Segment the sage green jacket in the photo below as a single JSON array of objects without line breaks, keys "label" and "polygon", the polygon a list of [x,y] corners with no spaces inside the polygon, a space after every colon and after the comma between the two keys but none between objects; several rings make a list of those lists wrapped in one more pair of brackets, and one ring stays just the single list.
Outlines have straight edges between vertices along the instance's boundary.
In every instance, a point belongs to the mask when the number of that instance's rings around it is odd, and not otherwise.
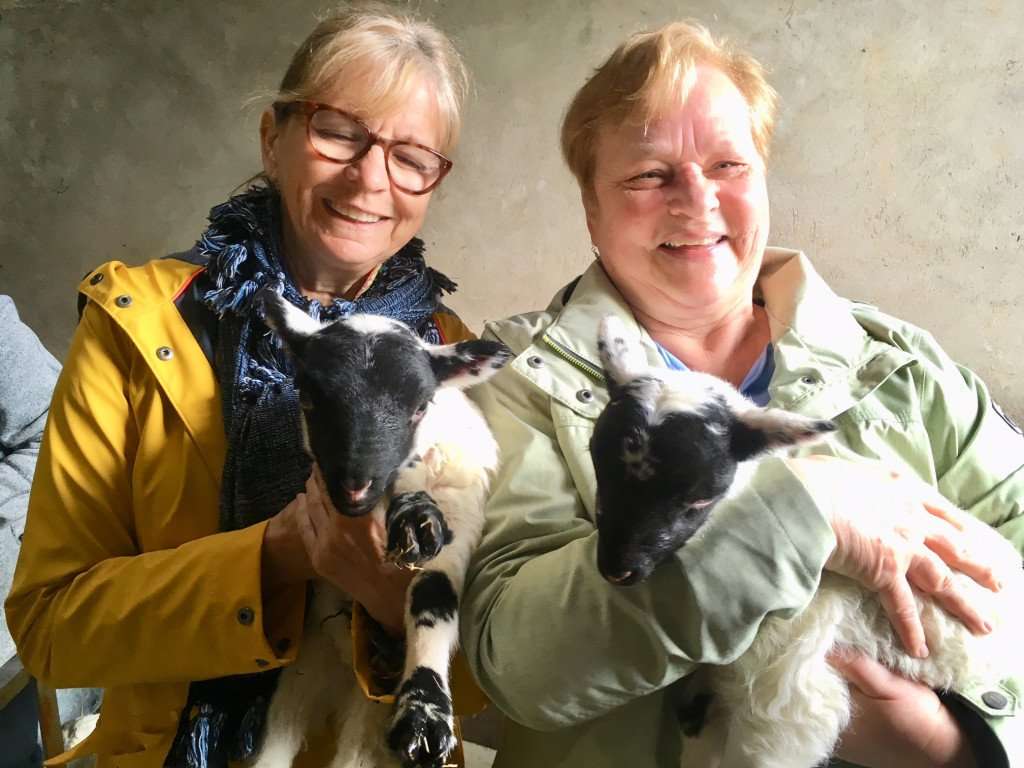
[{"label": "sage green jacket", "polygon": [[[489,383],[472,390],[500,444],[503,463],[493,485],[482,543],[470,571],[462,609],[463,645],[483,689],[508,717],[495,768],[569,766],[583,768],[676,768],[680,763],[680,735],[672,703],[673,685],[701,663],[724,664],[744,652],[766,615],[792,616],[809,601],[836,540],[812,498],[780,458],[762,461],[751,486],[735,501],[728,529],[717,527],[682,549],[644,584],[621,589],[604,582],[596,569],[595,482],[588,447],[594,421],[609,399],[597,364],[596,333],[600,317],[614,313],[643,336],[651,365],[665,364],[597,262],[544,310],[488,324],[485,335],[502,340],[518,355]],[[800,252],[768,248],[756,291],[770,315],[776,369],[769,389],[773,406],[838,421],[837,439],[817,450],[876,459],[937,485],[949,499],[995,527],[1024,550],[1024,438],[994,404],[979,378],[950,360],[930,335],[877,309],[835,296]],[[961,716],[975,722],[987,751],[984,764],[1024,765],[1022,680],[1009,678],[992,690],[966,691]]]}]

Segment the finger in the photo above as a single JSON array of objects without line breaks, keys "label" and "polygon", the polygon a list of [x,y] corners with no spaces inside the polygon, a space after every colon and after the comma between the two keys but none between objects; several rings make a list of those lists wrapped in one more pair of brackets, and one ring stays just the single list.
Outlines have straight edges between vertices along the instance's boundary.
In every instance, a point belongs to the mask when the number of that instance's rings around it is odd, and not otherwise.
[{"label": "finger", "polygon": [[307,502],[306,494],[301,493],[296,496],[295,503],[296,513],[295,518],[298,529],[308,553],[312,554],[317,538],[317,530],[314,522],[309,514],[309,506]]},{"label": "finger", "polygon": [[908,572],[908,580],[922,592],[930,595],[943,609],[960,620],[975,634],[986,634],[991,631],[991,627],[980,612],[969,602],[953,575],[952,571],[935,554],[927,553],[915,557]]},{"label": "finger", "polygon": [[318,465],[314,463],[311,471],[306,483],[307,492],[311,497],[315,498],[319,501],[324,494],[322,473],[321,475]]},{"label": "finger", "polygon": [[879,599],[897,634],[908,653],[919,658],[926,658],[928,654],[924,633],[915,599],[909,584],[904,577],[897,577],[891,586],[879,590]]},{"label": "finger", "polygon": [[922,502],[927,511],[934,516],[946,522],[959,531],[963,531],[967,524],[967,514],[947,499],[939,492],[931,486],[927,486],[922,483],[924,487],[924,498]]},{"label": "finger", "polygon": [[926,546],[938,555],[944,563],[954,570],[961,572],[969,576],[980,585],[994,591],[1002,590],[1002,583],[997,577],[993,568],[989,565],[973,557],[959,542],[963,540],[961,535],[955,534],[951,535],[948,529],[938,528],[926,534],[924,540]]},{"label": "finger", "polygon": [[829,662],[846,681],[868,697],[876,699],[894,698],[903,679],[875,660],[860,652],[845,648],[843,651],[830,653],[828,657]]},{"label": "finger", "polygon": [[323,494],[317,478],[317,472],[315,468],[307,482],[307,505],[309,516],[313,518],[320,534],[325,535],[329,526],[331,511],[327,497]]}]

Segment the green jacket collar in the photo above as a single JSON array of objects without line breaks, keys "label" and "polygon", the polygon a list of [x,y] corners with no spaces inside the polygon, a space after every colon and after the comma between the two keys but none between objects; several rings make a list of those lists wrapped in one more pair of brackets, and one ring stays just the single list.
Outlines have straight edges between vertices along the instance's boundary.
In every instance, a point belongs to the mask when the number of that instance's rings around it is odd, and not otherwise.
[{"label": "green jacket collar", "polygon": [[777,248],[768,248],[755,289],[755,297],[762,300],[770,319],[776,369],[769,388],[772,405],[819,418],[832,418],[857,405],[897,370],[914,362],[915,358],[909,353],[871,337],[857,321],[855,303],[837,296],[820,277],[802,252]]},{"label": "green jacket collar", "polygon": [[[770,319],[776,370],[769,388],[773,405],[821,418],[832,418],[856,405],[895,371],[914,362],[913,355],[870,337],[855,318],[853,303],[837,296],[823,281],[802,252],[769,247],[755,289],[755,297],[763,301]],[[598,262],[594,262],[575,283],[561,289],[544,313],[524,315],[491,325],[490,330],[516,350],[522,350],[511,367],[581,417],[596,418],[608,401],[597,350],[597,327],[602,316],[615,314],[641,337],[651,366],[664,367],[664,363],[648,333],[637,322],[629,308]],[[525,343],[515,344],[517,335]]]}]

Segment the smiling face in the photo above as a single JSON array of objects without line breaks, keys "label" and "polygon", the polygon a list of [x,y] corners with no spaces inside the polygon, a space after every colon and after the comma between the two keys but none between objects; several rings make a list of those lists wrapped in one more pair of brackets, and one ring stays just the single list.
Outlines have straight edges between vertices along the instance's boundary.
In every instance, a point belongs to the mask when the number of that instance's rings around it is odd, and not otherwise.
[{"label": "smiling face", "polygon": [[[288,259],[316,272],[338,273],[358,279],[402,248],[421,228],[432,193],[413,195],[397,190],[389,181],[382,147],[374,145],[360,161],[344,165],[321,158],[308,143],[305,115],[294,113],[278,123],[269,109],[261,121],[261,144],[265,171],[281,194],[284,248]],[[433,88],[422,78],[411,83],[399,113],[384,115],[366,115],[361,109],[359,81],[348,81],[325,93],[315,95],[313,100],[332,105],[361,118],[372,132],[389,139],[403,139],[438,149],[444,135]]]},{"label": "smiling face", "polygon": [[717,68],[701,65],[692,70],[685,99],[676,109],[645,126],[628,124],[603,128],[597,141],[593,189],[584,193],[588,227],[606,271],[633,309],[653,317],[732,306],[742,301],[749,302],[767,240],[769,215],[764,163],[753,142],[749,106],[731,80]]}]

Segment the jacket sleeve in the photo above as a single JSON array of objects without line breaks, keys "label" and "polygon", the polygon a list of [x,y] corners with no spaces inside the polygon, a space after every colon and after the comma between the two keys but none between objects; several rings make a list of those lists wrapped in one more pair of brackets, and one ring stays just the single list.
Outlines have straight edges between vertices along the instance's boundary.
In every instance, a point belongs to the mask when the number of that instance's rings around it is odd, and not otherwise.
[{"label": "jacket sleeve", "polygon": [[[970,370],[953,362],[928,332],[905,326],[900,334],[894,334],[892,341],[914,352],[919,357],[918,394],[922,415],[929,435],[938,486],[943,495],[1002,533],[1020,552],[1024,553],[1024,435],[994,401],[983,381]],[[995,685],[988,683],[957,693],[964,706],[953,709],[971,736],[981,766],[1024,766],[1024,678],[1015,675]],[[988,728],[975,728],[970,721],[978,719]]]},{"label": "jacket sleeve", "polygon": [[[132,506],[133,473],[138,437],[130,396],[132,376],[143,364],[132,344],[101,309],[91,303],[86,309],[55,390],[32,491],[23,546],[5,611],[23,663],[33,674],[54,687],[101,686],[195,680],[256,671],[290,661],[282,639],[299,639],[304,597],[301,589],[275,595],[267,602],[286,603],[287,607],[264,605],[261,589],[261,551],[265,523],[237,531],[203,536],[192,522],[197,511],[182,500],[182,542],[174,548],[141,552],[133,522],[146,512]],[[265,627],[264,614],[284,617],[279,626]]]},{"label": "jacket sleeve", "polygon": [[433,318],[444,342],[450,344],[475,339],[476,335],[461,319],[457,314],[446,308],[434,314]]},{"label": "jacket sleeve", "polygon": [[30,486],[51,396],[60,366],[32,331],[20,321],[13,302],[8,296],[0,295],[0,526],[8,525],[17,526],[16,535],[20,535],[27,506]]},{"label": "jacket sleeve", "polygon": [[[548,397],[509,367],[471,393],[488,419],[501,448],[502,464],[493,484],[483,538],[468,577],[462,612],[462,635],[467,658],[485,692],[508,716],[534,730],[553,730],[597,717],[628,701],[664,687],[689,673],[698,662],[721,663],[736,657],[750,644],[762,619],[770,613],[793,614],[807,602],[815,590],[822,566],[836,544],[830,528],[803,488],[781,460],[764,460],[752,485],[731,503],[737,505],[728,527],[713,526],[656,570],[647,582],[625,589],[606,584],[596,569],[596,531],[586,515],[561,452]],[[580,451],[586,451],[586,437],[577,439]],[[561,430],[590,429],[569,424]]]}]

